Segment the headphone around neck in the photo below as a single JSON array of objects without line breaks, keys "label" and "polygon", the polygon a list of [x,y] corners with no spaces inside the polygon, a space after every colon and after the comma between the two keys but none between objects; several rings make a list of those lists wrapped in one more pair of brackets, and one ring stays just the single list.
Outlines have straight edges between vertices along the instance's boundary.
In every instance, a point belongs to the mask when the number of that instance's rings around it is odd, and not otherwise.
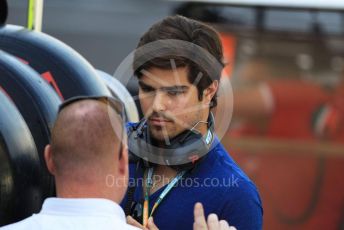
[{"label": "headphone around neck", "polygon": [[[128,128],[128,136],[129,158],[131,163],[133,163],[142,160],[145,167],[151,167],[157,164],[162,165],[167,165],[177,170],[187,170],[192,168],[209,152],[215,137],[214,131],[215,127],[213,114],[210,112],[207,123],[208,128],[207,133],[203,135],[193,128],[184,131],[170,140],[168,144],[161,145],[157,146],[154,139],[150,135],[149,127],[145,118],[135,125]],[[194,127],[202,121],[198,121],[193,127]]]}]

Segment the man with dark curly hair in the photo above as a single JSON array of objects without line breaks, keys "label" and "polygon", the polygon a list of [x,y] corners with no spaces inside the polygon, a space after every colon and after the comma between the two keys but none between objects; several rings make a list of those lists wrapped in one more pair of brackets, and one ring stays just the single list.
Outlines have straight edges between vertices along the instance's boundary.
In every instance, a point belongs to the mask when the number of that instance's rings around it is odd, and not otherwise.
[{"label": "man with dark curly hair", "polygon": [[[227,221],[238,229],[261,229],[263,212],[260,198],[257,189],[253,183],[232,159],[220,142],[215,133],[212,111],[217,105],[217,94],[221,72],[224,67],[222,45],[217,32],[206,24],[180,16],[170,16],[156,23],[141,37],[134,56],[133,69],[139,83],[139,99],[144,118],[137,124],[128,124],[129,151],[140,159],[133,160],[130,165],[130,177],[135,183],[129,187],[127,194],[122,204],[127,213],[146,227],[150,216],[154,217],[154,221],[159,229],[192,229],[193,223],[192,211],[196,202],[202,202],[207,217],[209,213],[215,213],[219,218]],[[150,47],[156,47],[156,51],[150,53]],[[188,146],[200,146],[192,150]],[[186,157],[190,162],[182,161]],[[196,145],[197,140],[202,144]]]}]

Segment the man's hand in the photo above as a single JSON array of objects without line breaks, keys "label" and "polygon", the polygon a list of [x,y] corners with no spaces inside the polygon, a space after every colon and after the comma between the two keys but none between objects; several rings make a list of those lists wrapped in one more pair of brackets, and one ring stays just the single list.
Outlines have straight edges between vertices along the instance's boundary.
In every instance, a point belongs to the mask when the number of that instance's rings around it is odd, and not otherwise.
[{"label": "man's hand", "polygon": [[219,222],[217,215],[215,214],[210,214],[208,217],[207,222],[205,218],[203,207],[201,203],[196,203],[194,209],[194,219],[193,230],[236,230],[236,228],[232,226],[228,226],[230,225],[224,220],[220,220]]},{"label": "man's hand", "polygon": [[131,225],[139,228],[145,230],[159,230],[155,224],[154,225],[153,217],[151,217],[148,219],[148,223],[147,227],[145,227],[138,222],[133,218],[131,216],[127,216],[127,223]]},{"label": "man's hand", "polygon": [[[215,214],[211,214],[208,216],[208,220],[205,219],[203,207],[201,203],[196,203],[194,209],[194,219],[193,230],[236,230],[236,228],[232,226],[228,226],[230,225],[224,220],[220,220],[219,222],[217,215]],[[156,225],[155,225],[152,217],[149,218],[147,227],[145,227],[138,222],[133,218],[131,216],[127,216],[127,223],[131,225],[139,228],[145,230],[159,230]]]}]

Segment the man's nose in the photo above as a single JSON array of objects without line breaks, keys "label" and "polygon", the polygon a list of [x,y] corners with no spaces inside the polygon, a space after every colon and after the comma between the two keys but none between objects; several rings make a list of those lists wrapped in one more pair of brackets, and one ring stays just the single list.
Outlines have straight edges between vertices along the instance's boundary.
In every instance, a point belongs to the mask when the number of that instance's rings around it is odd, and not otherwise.
[{"label": "man's nose", "polygon": [[153,111],[157,112],[164,111],[166,110],[166,106],[167,100],[166,102],[167,98],[163,95],[165,94],[162,92],[157,91],[155,94],[153,103],[152,107]]}]

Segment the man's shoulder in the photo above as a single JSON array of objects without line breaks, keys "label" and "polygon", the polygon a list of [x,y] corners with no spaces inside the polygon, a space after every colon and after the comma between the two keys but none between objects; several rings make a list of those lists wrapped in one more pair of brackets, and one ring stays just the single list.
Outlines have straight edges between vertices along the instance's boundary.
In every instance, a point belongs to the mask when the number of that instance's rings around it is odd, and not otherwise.
[{"label": "man's shoulder", "polygon": [[[37,217],[41,215],[39,213],[38,215],[34,215],[23,220],[12,224],[1,227],[0,226],[0,230],[22,230],[33,229],[37,230],[42,229],[61,229],[61,225],[57,226],[57,225],[52,226],[51,223],[45,221]],[[109,227],[109,229],[113,227],[119,227],[120,229],[133,230],[138,230],[140,229],[123,222],[116,222],[114,223],[110,221],[106,222],[107,221],[102,221],[101,225],[100,225],[102,230],[103,229]],[[85,227],[85,223],[73,221],[71,217],[69,220],[63,223],[65,229],[94,229],[94,226],[89,222],[91,218],[90,217],[88,221],[89,225]],[[59,220],[55,218],[53,223],[59,223]],[[109,226],[106,226],[108,222]],[[79,218],[80,220],[80,215]]]},{"label": "man's shoulder", "polygon": [[[262,203],[257,187],[237,164],[221,144],[219,144],[211,152],[213,159],[210,159],[209,162],[205,162],[205,164],[210,163],[211,165],[208,169],[210,175],[214,178],[213,185],[210,190],[212,194],[217,193],[223,208],[220,216],[225,219],[227,218],[240,228],[240,226],[246,226],[251,225],[243,223],[245,218],[253,220],[252,221],[252,226],[256,226],[255,229],[260,229],[263,212]],[[244,218],[240,217],[240,215],[246,216]],[[244,213],[239,213],[240,209]]]},{"label": "man's shoulder", "polygon": [[241,196],[259,196],[258,191],[255,185],[251,180],[246,174],[232,158],[230,155],[220,143],[210,152],[209,158],[208,156],[202,164],[204,171],[202,176],[206,178],[209,177],[214,180],[218,180],[219,182],[222,186],[219,186],[219,189],[228,193],[234,194],[236,193]]},{"label": "man's shoulder", "polygon": [[18,222],[14,223],[1,227],[0,228],[2,230],[18,230],[35,229],[39,229],[36,223],[35,216],[34,214],[33,216],[29,217]]},{"label": "man's shoulder", "polygon": [[204,159],[206,160],[201,164],[208,165],[209,165],[208,169],[215,175],[227,177],[233,175],[246,181],[251,181],[249,178],[240,167],[233,159],[221,143],[218,143],[208,154],[210,155]]}]

